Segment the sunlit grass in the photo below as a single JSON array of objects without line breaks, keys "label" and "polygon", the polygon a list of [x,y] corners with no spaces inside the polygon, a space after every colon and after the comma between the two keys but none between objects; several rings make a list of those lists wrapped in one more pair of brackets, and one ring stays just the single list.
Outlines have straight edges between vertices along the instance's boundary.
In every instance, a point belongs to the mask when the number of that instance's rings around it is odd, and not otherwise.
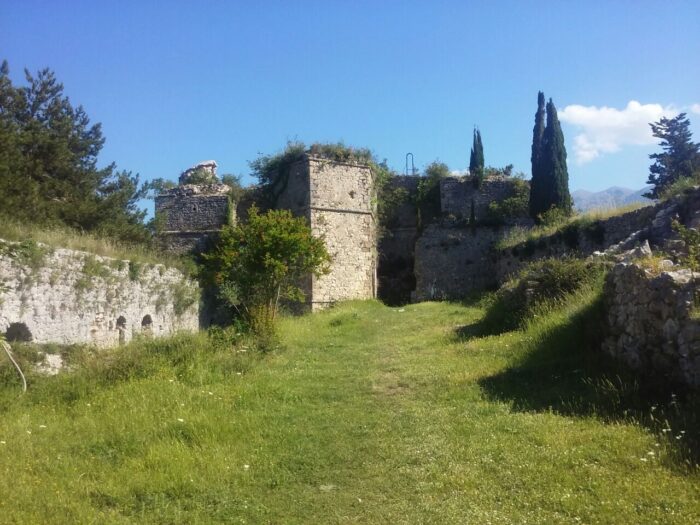
[{"label": "sunlit grass", "polygon": [[283,319],[280,330],[283,348],[261,356],[253,351],[250,341],[234,337],[181,336],[168,341],[139,342],[99,360],[77,351],[73,361],[79,370],[53,379],[31,376],[28,394],[19,398],[17,382],[6,375],[0,391],[0,522],[37,523],[593,523],[694,523],[700,519],[699,476],[673,449],[679,428],[669,438],[629,412],[623,389],[591,374],[581,344],[598,291],[590,289],[556,308],[543,309],[524,330],[483,337],[465,335],[480,321],[484,311],[479,306],[432,302],[392,309],[375,302],[351,302],[317,315]]},{"label": "sunlit grass", "polygon": [[521,227],[515,227],[509,230],[505,236],[497,242],[495,247],[500,250],[505,250],[526,242],[535,242],[542,238],[550,236],[568,227],[584,227],[598,221],[604,220],[640,209],[646,205],[638,202],[618,207],[606,207],[593,209],[580,214],[576,214],[564,221],[553,224],[535,226],[531,228]]},{"label": "sunlit grass", "polygon": [[0,216],[0,239],[20,242],[30,240],[48,245],[53,248],[61,248],[84,251],[103,256],[118,259],[127,259],[135,262],[153,264],[163,264],[183,268],[188,268],[191,264],[179,257],[163,253],[143,245],[133,244],[126,244],[104,236],[94,235],[66,227],[58,226],[49,227],[24,223],[5,216]]}]

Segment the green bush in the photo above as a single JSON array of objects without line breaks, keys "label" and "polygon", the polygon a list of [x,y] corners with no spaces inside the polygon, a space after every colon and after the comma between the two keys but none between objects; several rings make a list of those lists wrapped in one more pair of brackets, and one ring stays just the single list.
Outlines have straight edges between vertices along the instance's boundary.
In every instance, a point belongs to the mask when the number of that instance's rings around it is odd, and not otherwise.
[{"label": "green bush", "polygon": [[487,222],[495,224],[503,224],[515,218],[527,217],[529,212],[529,186],[527,182],[519,178],[513,178],[513,184],[514,190],[513,195],[501,201],[494,201],[490,203],[487,212]]},{"label": "green bush", "polygon": [[483,325],[487,332],[498,333],[520,327],[543,305],[560,301],[573,292],[602,278],[605,272],[605,267],[603,263],[574,258],[553,258],[536,261],[526,266],[516,278],[512,279],[502,286],[490,299]]},{"label": "green bush", "polygon": [[255,333],[264,338],[274,332],[274,325],[281,301],[301,302],[304,298],[304,292],[300,285],[304,278],[312,274],[318,276],[329,271],[330,258],[322,239],[314,237],[304,218],[294,217],[289,210],[271,210],[261,215],[254,205],[250,210],[248,222],[223,229],[219,241],[213,251],[203,256],[207,267],[207,274],[217,288],[221,291],[220,295],[246,319]]}]

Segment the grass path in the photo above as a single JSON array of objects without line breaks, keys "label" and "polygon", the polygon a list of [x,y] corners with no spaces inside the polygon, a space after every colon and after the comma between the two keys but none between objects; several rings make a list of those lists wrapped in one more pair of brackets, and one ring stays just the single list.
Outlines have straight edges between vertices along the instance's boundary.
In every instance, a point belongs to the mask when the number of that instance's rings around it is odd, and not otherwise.
[{"label": "grass path", "polygon": [[[675,465],[665,442],[641,426],[558,409],[556,378],[543,382],[532,376],[531,388],[514,388],[508,370],[522,366],[532,348],[525,339],[533,334],[514,333],[464,340],[455,336],[458,327],[478,321],[481,310],[454,304],[426,303],[398,309],[364,301],[345,305],[322,314],[283,321],[282,334],[286,349],[244,368],[215,354],[188,361],[172,357],[143,373],[99,387],[89,383],[76,394],[76,380],[60,379],[15,403],[8,388],[0,391],[0,522],[11,523],[399,523],[700,523],[700,477]],[[565,357],[545,356],[559,373],[577,374]]]}]

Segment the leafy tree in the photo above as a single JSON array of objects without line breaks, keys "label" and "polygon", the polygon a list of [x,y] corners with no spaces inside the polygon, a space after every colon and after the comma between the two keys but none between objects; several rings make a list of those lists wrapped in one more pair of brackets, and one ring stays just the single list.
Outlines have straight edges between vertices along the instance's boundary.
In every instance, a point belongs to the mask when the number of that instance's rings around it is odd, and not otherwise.
[{"label": "leafy tree", "polygon": [[655,161],[650,167],[650,173],[647,183],[653,185],[653,189],[644,196],[650,198],[658,198],[663,190],[678,180],[685,177],[691,177],[695,171],[700,170],[700,145],[691,141],[690,123],[684,112],[675,117],[670,119],[664,117],[660,121],[650,124],[654,137],[661,139],[660,145],[664,152],[649,155]]},{"label": "leafy tree", "polygon": [[484,162],[485,164],[483,146],[479,129],[474,129],[473,136],[473,145],[470,154],[470,159],[469,170],[476,187],[479,187],[484,177]]},{"label": "leafy tree", "polygon": [[26,86],[18,87],[11,83],[8,64],[5,60],[0,67],[0,209],[18,219],[39,224],[63,224],[86,231],[94,231],[132,241],[146,241],[150,236],[143,220],[146,213],[138,208],[138,201],[145,196],[146,189],[139,186],[139,178],[126,171],[117,172],[114,163],[100,170],[97,166],[97,157],[104,143],[100,124],[91,125],[87,115],[81,106],[73,107],[53,72],[45,68],[34,75],[25,70]]},{"label": "leafy tree", "polygon": [[538,94],[538,108],[535,117],[535,124],[533,130],[533,138],[531,156],[531,183],[529,209],[530,209],[530,215],[534,218],[546,210],[543,193],[546,187],[544,183],[541,167],[541,161],[543,145],[543,139],[545,128],[545,102],[544,93],[540,91]]},{"label": "leafy tree", "polygon": [[[567,157],[563,134],[555,106],[550,98],[546,106],[546,126],[542,136],[541,149],[536,157],[537,161],[533,168],[533,179],[531,185],[529,209],[531,214],[536,220],[552,208],[556,208],[566,215],[571,215],[572,203],[568,186],[568,173],[566,157]],[[534,135],[539,132],[538,120],[540,116],[540,111],[538,107]],[[533,153],[536,153],[536,145],[533,141]],[[541,99],[538,95],[538,104]]]},{"label": "leafy tree", "polygon": [[304,218],[294,217],[289,210],[270,210],[262,215],[254,205],[249,212],[248,223],[225,227],[213,251],[204,255],[209,274],[221,291],[222,297],[240,312],[249,323],[253,331],[261,335],[268,335],[273,332],[280,301],[302,301],[305,296],[300,284],[304,278],[312,274],[318,276],[329,271],[330,258],[322,240],[313,236]]}]

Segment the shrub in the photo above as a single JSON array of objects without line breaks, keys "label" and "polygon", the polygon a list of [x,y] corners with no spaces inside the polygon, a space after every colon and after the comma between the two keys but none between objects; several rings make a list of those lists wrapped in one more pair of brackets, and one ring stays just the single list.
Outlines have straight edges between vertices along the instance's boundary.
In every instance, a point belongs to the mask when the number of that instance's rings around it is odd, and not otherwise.
[{"label": "shrub", "polygon": [[494,201],[490,203],[487,212],[487,222],[495,224],[505,224],[510,220],[528,216],[529,207],[529,186],[527,182],[518,178],[513,178],[513,184],[514,190],[513,195],[500,201]]},{"label": "shrub", "polygon": [[605,271],[604,263],[575,258],[552,258],[534,262],[526,266],[517,277],[504,284],[492,297],[483,325],[490,332],[500,332],[522,326],[523,322],[530,318],[534,311],[546,303],[558,302],[568,295],[602,277]]},{"label": "shrub", "polygon": [[221,296],[246,318],[254,332],[262,336],[272,334],[280,302],[285,300],[300,302],[305,298],[300,284],[303,278],[311,274],[319,276],[329,270],[330,257],[322,240],[313,236],[309,227],[303,218],[294,217],[289,210],[271,210],[261,215],[256,207],[251,207],[248,223],[223,228],[219,241],[212,252],[204,255],[209,276],[221,291]]},{"label": "shrub", "polygon": [[680,263],[694,271],[700,271],[700,233],[695,229],[686,227],[677,220],[672,220],[672,226],[673,230],[678,233],[685,246],[686,254],[680,258]]}]

